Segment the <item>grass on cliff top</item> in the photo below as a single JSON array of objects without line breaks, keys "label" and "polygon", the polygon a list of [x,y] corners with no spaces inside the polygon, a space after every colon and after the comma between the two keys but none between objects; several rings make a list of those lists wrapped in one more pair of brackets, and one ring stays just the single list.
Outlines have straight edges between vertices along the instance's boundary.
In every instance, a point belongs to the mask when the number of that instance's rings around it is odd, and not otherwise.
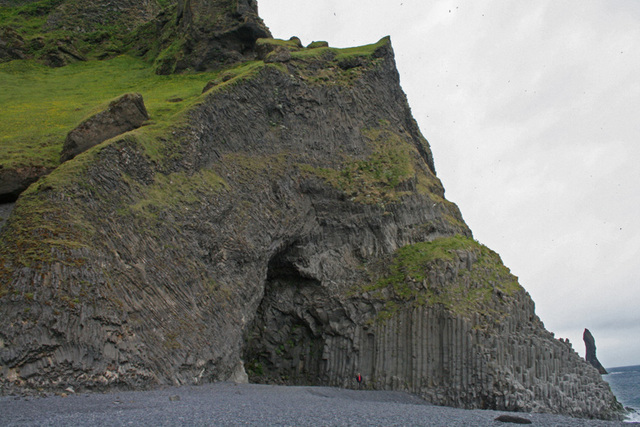
[{"label": "grass on cliff top", "polygon": [[[216,81],[218,88],[234,83],[238,75],[250,75],[266,64],[261,61],[244,62],[231,68],[208,73],[160,75],[154,74],[154,64],[127,55],[123,55],[110,60],[79,62],[59,68],[50,68],[32,60],[18,60],[0,64],[0,167],[40,166],[55,168],[59,163],[59,155],[67,133],[78,125],[81,121],[105,107],[110,100],[128,92],[141,92],[152,122],[168,124],[177,112],[183,111],[197,101],[205,84],[210,81]],[[389,42],[386,38],[375,44],[356,48],[343,49],[325,48],[303,48],[294,53],[311,57],[329,49],[341,58],[373,54],[374,50]],[[282,64],[268,64],[277,68]]]},{"label": "grass on cliff top", "polygon": [[[359,289],[381,298],[384,290],[390,291],[393,296],[381,314],[381,319],[389,318],[399,309],[397,301],[410,301],[417,305],[433,306],[439,304],[459,315],[469,315],[473,313],[495,316],[499,314],[490,303],[495,291],[511,295],[521,288],[516,279],[502,262],[498,254],[473,239],[458,235],[458,236],[439,238],[429,242],[423,242],[405,246],[397,250],[379,278],[374,282]],[[458,269],[456,277],[449,276],[445,283],[439,283],[434,277],[450,275],[459,262],[458,250],[473,253],[478,257],[469,270],[465,267]]]},{"label": "grass on cliff top", "polygon": [[14,61],[0,65],[0,166],[11,167],[33,165],[52,167],[59,165],[59,155],[67,133],[87,117],[105,107],[111,99],[128,92],[138,92],[142,94],[152,122],[164,122],[193,102],[200,94],[206,82],[215,77],[218,73],[161,76],[154,74],[152,65],[130,56],[121,56],[111,60],[76,63],[60,68],[50,68],[32,61]]},{"label": "grass on cliff top", "polygon": [[348,48],[318,47],[313,47],[298,49],[292,53],[292,57],[298,59],[306,59],[326,55],[326,52],[331,52],[335,54],[335,60],[338,61],[355,57],[371,57],[378,49],[390,44],[390,37],[387,36],[372,44]]}]

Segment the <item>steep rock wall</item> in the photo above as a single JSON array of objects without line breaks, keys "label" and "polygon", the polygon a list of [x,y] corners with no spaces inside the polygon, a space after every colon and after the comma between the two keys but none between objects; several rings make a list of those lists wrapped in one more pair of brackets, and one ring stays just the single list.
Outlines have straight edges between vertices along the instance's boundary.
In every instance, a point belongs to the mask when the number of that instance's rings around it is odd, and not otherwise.
[{"label": "steep rock wall", "polygon": [[[358,85],[307,85],[277,67],[261,67],[221,83],[174,129],[157,134],[150,127],[98,146],[66,163],[22,195],[3,232],[2,303],[2,361],[5,385],[15,380],[36,387],[66,383],[80,387],[192,382],[203,376],[208,380],[227,379],[239,364],[242,331],[259,304],[270,258],[285,248],[307,241],[314,252],[310,263],[323,263],[326,277],[344,280],[358,275],[356,259],[389,252],[402,245],[440,234],[469,233],[454,205],[442,199],[438,205],[423,209],[430,195],[414,191],[418,177],[431,181],[441,196],[442,188],[414,148],[411,160],[419,169],[400,183],[407,188],[405,202],[383,207],[384,196],[371,204],[355,202],[318,175],[317,167],[336,168],[352,156],[364,160],[373,150],[360,128],[376,125],[384,116],[428,151],[413,121],[404,114],[409,110],[397,82],[392,56],[377,58]],[[387,106],[377,111],[364,108],[370,101]],[[359,105],[349,120],[349,106]]]},{"label": "steep rock wall", "polygon": [[[564,343],[553,339],[534,315],[532,301],[498,261],[486,261],[455,205],[445,200],[428,144],[418,129],[401,90],[389,41],[378,44],[353,50],[303,49],[283,43],[291,53],[283,63],[252,62],[234,69],[209,85],[200,102],[165,128],[148,126],[108,141],[67,162],[22,195],[2,232],[0,247],[0,385],[3,393],[27,389],[144,387],[162,384],[186,384],[243,377],[245,362],[254,380],[351,386],[356,373],[362,371],[367,387],[410,390],[436,403],[467,407],[548,411],[605,418],[614,416],[618,406],[606,383]],[[427,249],[422,242],[433,242],[436,252]]]},{"label": "steep rock wall", "polygon": [[[403,263],[403,277],[391,287],[388,282],[377,280],[378,286],[354,287],[340,298],[309,277],[302,278],[281,261],[273,268],[266,285],[265,295],[248,336],[244,359],[252,381],[291,384],[329,384],[342,387],[358,387],[355,377],[360,372],[365,388],[409,391],[437,404],[460,407],[515,411],[556,412],[582,417],[608,413],[617,406],[607,384],[601,381],[597,372],[582,361],[567,341],[554,339],[535,314],[533,301],[504,267],[496,254],[468,239],[454,238],[467,249],[445,249],[445,257],[419,263],[419,268],[413,270]],[[453,238],[440,238],[430,243],[432,247],[447,247]],[[416,281],[415,277],[422,274],[425,278]]]}]

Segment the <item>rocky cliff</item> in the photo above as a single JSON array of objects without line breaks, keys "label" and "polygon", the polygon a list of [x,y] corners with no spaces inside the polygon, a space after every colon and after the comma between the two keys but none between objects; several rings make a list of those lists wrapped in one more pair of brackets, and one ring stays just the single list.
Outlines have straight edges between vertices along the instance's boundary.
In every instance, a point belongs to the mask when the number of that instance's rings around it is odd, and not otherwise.
[{"label": "rocky cliff", "polygon": [[[584,417],[616,418],[620,407],[605,381],[564,341],[553,338],[534,313],[534,303],[494,252],[476,242],[456,206],[445,199],[428,144],[417,127],[399,83],[390,40],[354,49],[333,49],[320,42],[303,49],[298,40],[283,41],[266,38],[250,41],[253,59],[225,69],[205,85],[203,94],[169,121],[149,124],[110,139],[67,161],[22,193],[0,236],[0,391],[125,388],[231,380],[354,387],[355,374],[362,373],[365,387],[411,391],[434,403],[469,408],[552,412]],[[215,5],[185,1],[182,16]],[[248,2],[244,11],[253,17],[255,2]],[[246,28],[258,29],[250,18]],[[252,40],[263,30],[250,31]]]}]

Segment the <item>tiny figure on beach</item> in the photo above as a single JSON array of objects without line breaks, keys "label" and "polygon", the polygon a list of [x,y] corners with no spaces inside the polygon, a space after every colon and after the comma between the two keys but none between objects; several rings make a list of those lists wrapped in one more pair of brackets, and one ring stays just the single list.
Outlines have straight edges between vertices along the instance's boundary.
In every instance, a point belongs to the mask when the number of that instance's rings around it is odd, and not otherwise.
[{"label": "tiny figure on beach", "polygon": [[360,389],[360,386],[362,381],[362,377],[360,373],[358,373],[356,378],[358,385],[358,389]]}]

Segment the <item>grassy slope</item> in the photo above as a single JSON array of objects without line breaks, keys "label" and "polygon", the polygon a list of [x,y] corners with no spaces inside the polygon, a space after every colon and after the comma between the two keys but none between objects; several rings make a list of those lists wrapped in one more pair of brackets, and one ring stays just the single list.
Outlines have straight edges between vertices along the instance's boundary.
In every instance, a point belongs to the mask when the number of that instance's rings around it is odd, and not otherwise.
[{"label": "grassy slope", "polygon": [[110,99],[127,92],[141,92],[152,121],[157,122],[167,121],[175,113],[183,109],[199,96],[207,81],[215,77],[217,73],[209,73],[186,75],[159,76],[155,74],[151,65],[140,60],[127,56],[121,56],[112,60],[83,62],[56,69],[49,68],[32,61],[14,61],[0,65],[0,139],[0,165],[9,167],[29,165],[57,166],[62,145],[67,133],[81,122],[87,116],[104,108]]}]

